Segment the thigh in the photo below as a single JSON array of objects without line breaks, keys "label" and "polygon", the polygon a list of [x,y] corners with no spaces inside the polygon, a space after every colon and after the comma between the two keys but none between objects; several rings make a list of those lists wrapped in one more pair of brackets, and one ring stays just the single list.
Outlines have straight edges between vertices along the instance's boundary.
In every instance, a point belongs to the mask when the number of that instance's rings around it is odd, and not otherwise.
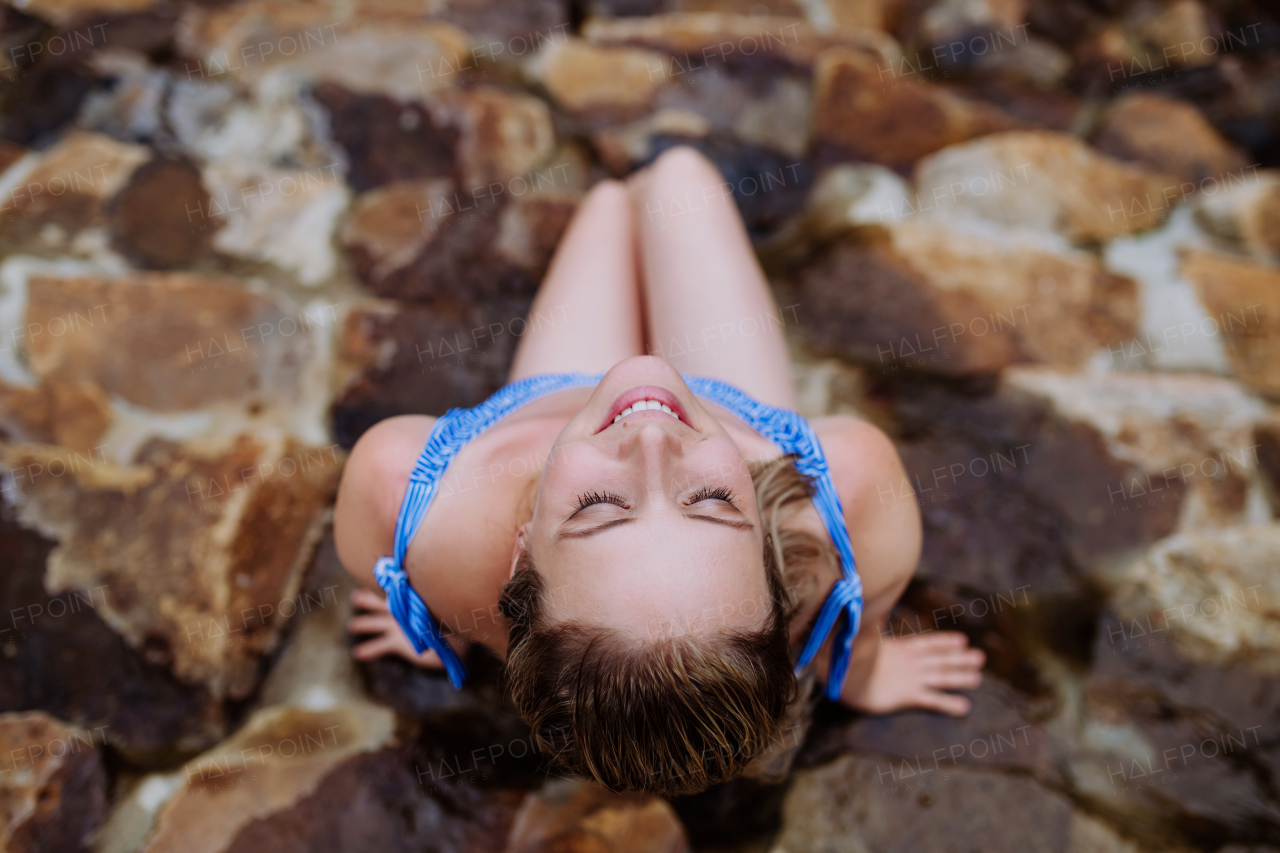
[{"label": "thigh", "polygon": [[664,154],[632,183],[637,217],[649,353],[666,359],[683,372],[708,376],[730,382],[764,402],[795,409],[797,404],[784,330],[795,322],[795,306],[777,306],[725,181],[713,164],[690,148],[676,148]]},{"label": "thigh", "polygon": [[623,359],[644,354],[643,318],[636,272],[633,213],[626,187],[615,181],[604,181],[588,193],[562,239],[533,304],[525,330],[516,351],[508,380],[513,381],[532,375],[555,372],[603,372]]}]

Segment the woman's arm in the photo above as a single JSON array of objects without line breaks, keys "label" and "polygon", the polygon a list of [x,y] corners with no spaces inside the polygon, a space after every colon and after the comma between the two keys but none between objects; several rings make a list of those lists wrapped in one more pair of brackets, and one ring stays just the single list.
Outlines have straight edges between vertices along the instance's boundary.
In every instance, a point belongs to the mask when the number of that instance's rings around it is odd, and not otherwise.
[{"label": "woman's arm", "polygon": [[352,592],[352,604],[359,611],[347,624],[352,633],[369,638],[353,647],[352,653],[357,659],[368,660],[394,653],[426,669],[443,669],[443,663],[435,652],[416,653],[405,634],[389,611],[374,577],[373,567],[379,558],[392,554],[396,522],[411,471],[436,419],[430,416],[406,415],[381,421],[364,433],[353,448],[346,462],[336,500],[333,525],[336,551],[344,567],[363,587]]},{"label": "woman's arm", "polygon": [[[864,421],[843,415],[814,420],[841,502],[863,585],[864,610],[842,694],[842,703],[859,710],[878,714],[909,707],[922,707],[958,716],[969,712],[969,699],[946,691],[976,687],[981,680],[982,651],[970,648],[964,635],[955,631],[938,631],[897,639],[885,631],[892,608],[907,587],[919,561],[922,536],[919,508],[896,450],[884,432]],[[830,657],[830,639],[818,657],[819,672],[825,681]]]}]

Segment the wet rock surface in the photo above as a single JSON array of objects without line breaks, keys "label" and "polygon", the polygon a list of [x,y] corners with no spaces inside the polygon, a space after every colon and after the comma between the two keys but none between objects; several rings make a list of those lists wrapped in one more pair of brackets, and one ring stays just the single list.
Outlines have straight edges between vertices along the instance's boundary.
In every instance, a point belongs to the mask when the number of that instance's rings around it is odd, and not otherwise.
[{"label": "wet rock surface", "polygon": [[[158,4],[145,0],[38,0],[0,6],[0,848],[22,851],[585,851],[1016,850],[1244,853],[1280,849],[1280,601],[1277,262],[1280,258],[1280,18],[1264,3],[891,0],[653,0]],[[683,143],[717,163],[793,323],[786,325],[805,414],[852,413],[873,421],[896,442],[907,476],[876,487],[879,505],[915,501],[926,530],[918,573],[874,643],[959,630],[987,654],[986,677],[964,719],[915,710],[879,717],[821,705],[784,783],[742,779],[672,802],[608,793],[560,776],[501,697],[499,661],[473,649],[465,691],[400,659],[353,662],[348,577],[326,527],[344,451],[382,418],[476,404],[502,385],[539,283],[584,191],[602,177],[624,178]]]}]

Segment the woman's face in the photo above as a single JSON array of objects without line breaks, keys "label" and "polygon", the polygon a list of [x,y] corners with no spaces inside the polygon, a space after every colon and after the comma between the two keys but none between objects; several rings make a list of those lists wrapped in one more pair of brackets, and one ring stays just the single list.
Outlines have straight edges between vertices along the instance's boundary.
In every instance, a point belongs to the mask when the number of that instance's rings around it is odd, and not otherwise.
[{"label": "woman's face", "polygon": [[[541,481],[534,514],[516,547],[529,547],[547,589],[547,615],[553,623],[568,620],[611,628],[642,639],[673,631],[757,630],[765,624],[771,607],[762,559],[763,534],[749,470],[735,442],[689,389],[676,369],[657,357],[639,356],[618,363],[606,374],[582,409],[569,421],[556,440]],[[622,413],[642,399],[664,403],[678,418],[656,408]]]}]

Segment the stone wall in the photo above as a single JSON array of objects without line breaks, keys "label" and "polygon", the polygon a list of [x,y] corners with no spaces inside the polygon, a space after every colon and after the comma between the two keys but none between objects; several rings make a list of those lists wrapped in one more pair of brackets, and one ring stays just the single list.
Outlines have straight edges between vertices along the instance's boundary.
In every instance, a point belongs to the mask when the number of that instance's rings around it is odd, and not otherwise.
[{"label": "stone wall", "polygon": [[[0,851],[86,851],[738,850],[1280,851],[1280,104],[1280,16],[1254,0],[394,0],[181,3],[152,0],[7,0],[0,8],[0,592]],[[353,663],[345,627],[350,589],[326,530],[346,451],[366,428],[391,415],[474,405],[501,385],[537,285],[583,191],[601,177],[627,175],[675,144],[693,144],[719,164],[777,290],[806,414],[859,413],[896,441],[909,477],[880,487],[880,502],[917,501],[926,529],[922,566],[888,627],[893,636],[957,628],[988,653],[986,678],[966,719],[915,711],[874,718],[824,706],[785,785],[736,781],[676,802],[611,795],[557,775],[483,676],[462,692],[397,660]]]}]

